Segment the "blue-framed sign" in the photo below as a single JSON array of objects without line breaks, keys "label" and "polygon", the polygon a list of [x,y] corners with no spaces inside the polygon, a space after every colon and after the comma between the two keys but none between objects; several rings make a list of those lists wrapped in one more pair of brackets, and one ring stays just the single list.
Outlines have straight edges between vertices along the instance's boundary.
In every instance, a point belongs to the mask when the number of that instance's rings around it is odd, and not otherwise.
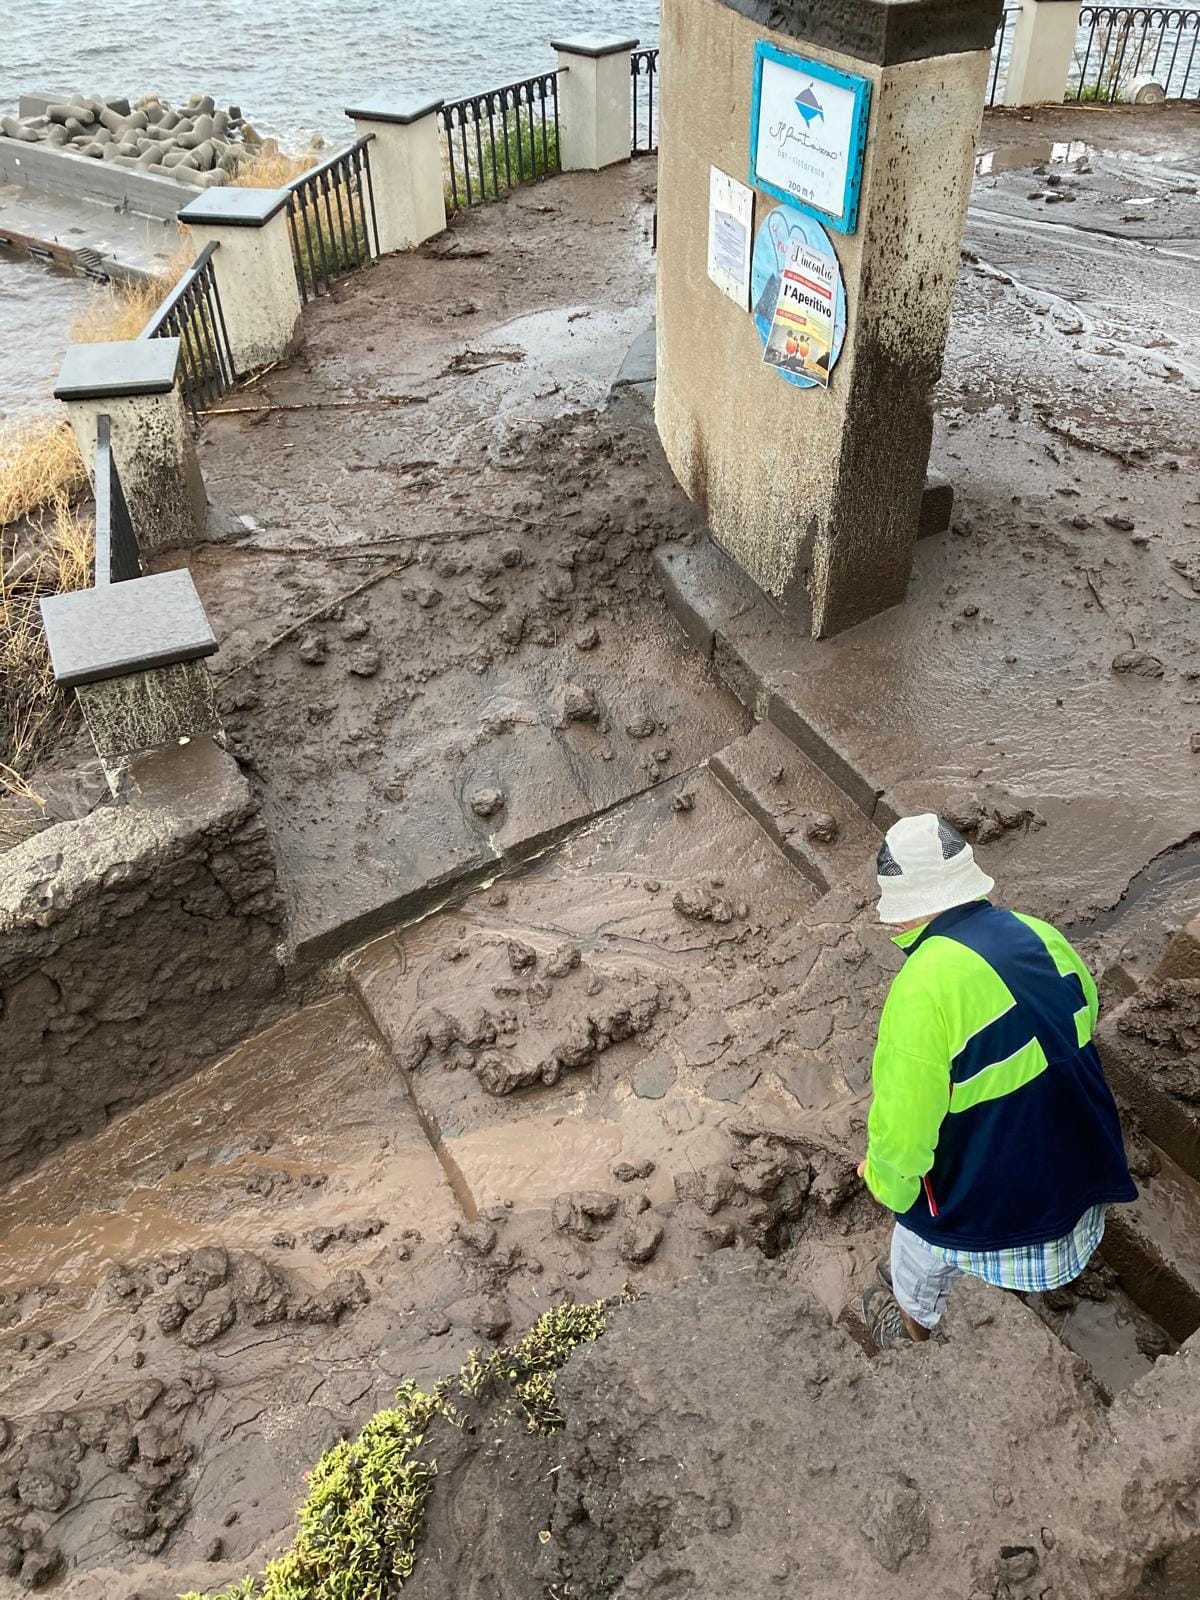
[{"label": "blue-framed sign", "polygon": [[871,81],[759,42],[756,47],[752,107],[750,182],[758,188],[819,218],[839,233],[855,232],[872,88]]}]

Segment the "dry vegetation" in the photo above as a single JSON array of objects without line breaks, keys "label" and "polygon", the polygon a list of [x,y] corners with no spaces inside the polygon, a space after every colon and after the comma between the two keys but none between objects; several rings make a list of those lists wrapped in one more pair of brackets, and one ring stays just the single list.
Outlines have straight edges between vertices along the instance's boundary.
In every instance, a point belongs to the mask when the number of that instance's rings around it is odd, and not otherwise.
[{"label": "dry vegetation", "polygon": [[0,763],[0,790],[39,803],[27,777],[57,740],[70,715],[72,703],[54,681],[38,605],[42,596],[79,589],[90,583],[94,538],[92,521],[77,514],[66,499],[60,499],[43,515],[34,546],[17,554],[15,540],[6,535],[0,542],[0,737],[3,753]]}]

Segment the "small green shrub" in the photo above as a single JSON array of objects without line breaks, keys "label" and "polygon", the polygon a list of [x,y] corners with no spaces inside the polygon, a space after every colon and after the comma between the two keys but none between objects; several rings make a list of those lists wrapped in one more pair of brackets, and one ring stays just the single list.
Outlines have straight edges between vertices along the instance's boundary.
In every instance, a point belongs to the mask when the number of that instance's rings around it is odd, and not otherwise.
[{"label": "small green shrub", "polygon": [[309,1494],[298,1515],[299,1528],[291,1548],[256,1579],[248,1577],[217,1595],[186,1594],[179,1600],[389,1600],[412,1575],[424,1512],[439,1469],[427,1450],[430,1431],[440,1424],[458,1427],[464,1422],[455,1402],[515,1399],[523,1409],[529,1431],[547,1435],[564,1426],[553,1377],[580,1345],[598,1340],[606,1328],[610,1303],[600,1302],[556,1307],[544,1314],[519,1343],[483,1356],[473,1350],[456,1377],[441,1380],[428,1395],[408,1381],[398,1390],[395,1407],[374,1415],[354,1442],[342,1441],[326,1454],[308,1476]]}]

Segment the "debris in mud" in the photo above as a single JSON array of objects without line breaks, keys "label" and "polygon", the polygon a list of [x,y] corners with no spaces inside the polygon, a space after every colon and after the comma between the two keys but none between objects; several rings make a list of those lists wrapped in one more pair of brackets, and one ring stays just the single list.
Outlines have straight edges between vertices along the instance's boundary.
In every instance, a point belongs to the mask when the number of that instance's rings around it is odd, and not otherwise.
[{"label": "debris in mud", "polygon": [[575,636],[575,641],[576,648],[583,652],[591,651],[599,646],[600,642],[600,632],[594,625],[578,630]]},{"label": "debris in mud", "polygon": [[822,843],[833,843],[838,839],[839,825],[835,817],[828,813],[818,813],[807,818],[803,824],[804,836],[811,841]]},{"label": "debris in mud", "polygon": [[364,648],[352,653],[348,663],[348,670],[352,675],[365,678],[374,677],[379,671],[382,664],[382,656],[378,650],[371,648]]},{"label": "debris in mud", "polygon": [[672,809],[677,815],[691,812],[695,806],[695,796],[689,791],[680,791],[672,798]]},{"label": "debris in mud", "polygon": [[597,724],[602,721],[602,712],[594,694],[588,689],[579,685],[567,683],[559,687],[554,696],[555,716],[555,726],[561,729],[572,723]]},{"label": "debris in mud", "polygon": [[473,812],[481,818],[489,818],[497,814],[505,806],[505,796],[500,789],[488,787],[477,790],[470,797],[470,805]]},{"label": "debris in mud", "polygon": [[1146,678],[1161,678],[1164,674],[1164,664],[1161,659],[1145,651],[1133,649],[1119,654],[1113,658],[1111,665],[1112,671],[1119,674],[1128,674]]},{"label": "debris in mud", "polygon": [[672,899],[673,908],[682,916],[695,921],[709,921],[724,925],[736,919],[744,920],[748,914],[748,908],[744,902],[732,900],[703,888],[696,887],[677,890]]},{"label": "debris in mud", "polygon": [[301,640],[298,651],[300,660],[309,665],[321,665],[327,660],[328,652],[328,644],[324,635],[313,633],[304,636]]},{"label": "debris in mud", "polygon": [[994,842],[1010,831],[1036,831],[1046,826],[1045,819],[1033,808],[1010,799],[993,803],[986,802],[977,796],[971,796],[965,800],[951,799],[942,804],[941,815],[972,842],[985,845]]},{"label": "debris in mud", "polygon": [[468,349],[454,355],[439,376],[468,376],[499,365],[525,362],[525,352],[518,349],[498,349],[483,351]]}]

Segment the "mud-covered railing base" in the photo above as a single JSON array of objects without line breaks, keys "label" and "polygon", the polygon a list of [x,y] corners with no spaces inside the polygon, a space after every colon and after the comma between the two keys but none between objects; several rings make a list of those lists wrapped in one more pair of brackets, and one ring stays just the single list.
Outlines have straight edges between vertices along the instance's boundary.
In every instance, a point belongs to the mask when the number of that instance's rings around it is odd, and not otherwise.
[{"label": "mud-covered railing base", "polygon": [[501,197],[515,187],[561,170],[559,131],[558,74],[547,73],[444,105],[437,114],[445,146],[446,170],[446,200],[448,208],[455,210]]}]

